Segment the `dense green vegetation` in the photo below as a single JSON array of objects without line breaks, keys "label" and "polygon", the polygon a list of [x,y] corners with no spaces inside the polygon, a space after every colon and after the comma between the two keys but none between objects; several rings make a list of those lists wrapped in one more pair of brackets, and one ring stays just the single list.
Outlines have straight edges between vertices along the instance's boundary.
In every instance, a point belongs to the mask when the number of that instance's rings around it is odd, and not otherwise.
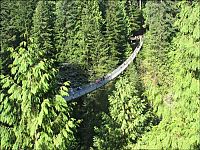
[{"label": "dense green vegetation", "polygon": [[[0,80],[0,149],[80,149],[84,150],[91,149],[107,150],[154,149],[200,149],[200,90],[199,86],[200,78],[200,3],[196,1],[166,1],[104,0],[75,0],[41,1],[37,0],[19,1],[1,0],[1,50],[0,67],[1,71]],[[131,42],[129,37],[144,34],[143,47],[131,65],[117,78],[98,90],[83,96],[71,102],[65,100],[64,96],[68,95],[69,89],[90,83],[112,71],[129,56],[139,41]]]}]

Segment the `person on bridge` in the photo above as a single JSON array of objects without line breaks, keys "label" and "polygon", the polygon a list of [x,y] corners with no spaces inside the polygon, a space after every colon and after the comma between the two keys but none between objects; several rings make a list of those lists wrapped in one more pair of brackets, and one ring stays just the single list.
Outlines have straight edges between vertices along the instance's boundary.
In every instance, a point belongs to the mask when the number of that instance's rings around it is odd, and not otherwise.
[{"label": "person on bridge", "polygon": [[82,89],[83,88],[79,87],[77,88],[78,94],[79,96],[80,94],[80,93]]},{"label": "person on bridge", "polygon": [[78,86],[77,91],[79,91],[83,88],[79,87]]},{"label": "person on bridge", "polygon": [[105,78],[106,79],[107,79],[112,75],[110,73],[106,75]]},{"label": "person on bridge", "polygon": [[74,91],[73,88],[70,88],[69,93],[73,95],[74,95]]},{"label": "person on bridge", "polygon": [[73,88],[70,88],[69,91],[69,95],[72,95],[73,99],[74,97],[74,93],[75,95]]},{"label": "person on bridge", "polygon": [[95,83],[98,84],[100,81],[98,78]]}]

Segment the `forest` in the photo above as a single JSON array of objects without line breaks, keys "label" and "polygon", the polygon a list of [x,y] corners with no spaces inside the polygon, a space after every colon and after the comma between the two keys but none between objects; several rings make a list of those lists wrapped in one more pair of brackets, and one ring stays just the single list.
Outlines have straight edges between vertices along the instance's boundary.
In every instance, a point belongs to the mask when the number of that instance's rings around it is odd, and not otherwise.
[{"label": "forest", "polygon": [[[0,78],[0,150],[7,150],[51,149],[60,150],[123,150],[146,149],[187,149],[196,150],[200,149],[200,4],[198,0],[89,0],[57,0],[53,1],[35,0],[1,0],[1,8],[0,37],[1,41],[0,64],[1,73]],[[71,90],[94,83],[111,72],[124,63],[142,41],[143,45],[136,57],[121,74],[102,87],[69,101],[64,98],[69,96]],[[141,36],[140,40],[130,40],[137,36]]]}]

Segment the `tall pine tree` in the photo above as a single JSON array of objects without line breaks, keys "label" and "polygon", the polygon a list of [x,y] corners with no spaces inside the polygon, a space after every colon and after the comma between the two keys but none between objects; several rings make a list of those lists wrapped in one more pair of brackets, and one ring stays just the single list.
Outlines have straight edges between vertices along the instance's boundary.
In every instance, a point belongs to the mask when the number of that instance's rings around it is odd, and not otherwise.
[{"label": "tall pine tree", "polygon": [[55,17],[54,13],[55,9],[55,2],[51,1],[39,1],[37,4],[33,18],[33,25],[32,32],[32,36],[35,40],[35,41],[39,48],[40,49],[46,53],[46,55],[53,56],[54,58],[56,54],[56,50],[54,44],[54,27]]},{"label": "tall pine tree", "polygon": [[76,125],[75,119],[71,118],[72,107],[68,105],[63,96],[67,96],[68,89],[65,87],[69,84],[67,83],[60,88],[57,83],[56,76],[57,71],[54,67],[54,58],[53,40],[53,36],[52,32],[53,26],[53,7],[51,7],[54,2],[40,1],[37,5],[36,11],[34,15],[32,35],[33,39],[27,40],[29,37],[22,37],[26,40],[17,45],[9,44],[8,54],[6,57],[10,60],[5,67],[7,71],[0,76],[1,93],[0,98],[0,110],[1,114],[0,121],[1,145],[1,149],[51,149],[55,148],[62,149],[71,149],[76,146],[76,142],[74,136]]},{"label": "tall pine tree", "polygon": [[171,51],[167,53],[169,60],[169,77],[168,77],[171,81],[168,86],[160,85],[165,91],[164,93],[159,92],[156,95],[154,91],[147,89],[149,97],[151,96],[155,98],[153,102],[154,107],[154,111],[163,110],[157,114],[161,114],[162,118],[161,122],[156,126],[150,132],[143,136],[141,141],[137,144],[135,148],[140,149],[199,149],[200,142],[199,139],[199,134],[200,130],[199,125],[199,108],[200,104],[198,99],[199,95],[199,61],[199,41],[200,37],[199,32],[199,12],[200,6],[198,2],[179,2],[178,4],[180,11],[174,25],[177,29],[177,33],[176,36],[171,43]]},{"label": "tall pine tree", "polygon": [[1,115],[0,119],[1,125],[0,129],[1,133],[1,149],[38,149],[67,148],[72,148],[74,144],[73,130],[75,129],[75,123],[73,118],[70,118],[71,107],[66,102],[62,96],[67,95],[67,88],[62,85],[60,92],[55,78],[56,70],[52,66],[53,60],[48,58],[44,52],[35,44],[33,43],[29,45],[24,41],[15,49],[11,48],[10,50],[13,61],[8,67],[12,70],[5,75],[1,75],[1,107],[0,105]]},{"label": "tall pine tree", "polygon": [[122,77],[116,82],[115,87],[116,88],[113,92],[109,97],[109,113],[107,114],[103,113],[102,118],[103,121],[101,126],[96,128],[96,134],[94,138],[94,146],[98,149],[130,149],[132,143],[136,143],[139,138],[146,132],[151,128],[155,121],[155,118],[151,111],[151,109],[146,100],[140,94],[138,88],[140,85],[136,71],[134,65],[129,69],[126,75]]}]

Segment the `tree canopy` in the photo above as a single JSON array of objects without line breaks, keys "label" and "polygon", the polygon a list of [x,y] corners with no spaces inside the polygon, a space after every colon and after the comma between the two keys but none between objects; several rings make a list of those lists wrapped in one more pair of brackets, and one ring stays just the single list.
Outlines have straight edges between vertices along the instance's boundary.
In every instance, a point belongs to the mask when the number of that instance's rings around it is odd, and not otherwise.
[{"label": "tree canopy", "polygon": [[[0,78],[0,149],[62,149],[73,150],[77,149],[86,150],[90,149],[107,150],[154,149],[200,149],[200,100],[200,64],[200,35],[199,20],[200,3],[196,1],[169,1],[115,0],[73,0],[43,1],[37,0],[21,1],[1,0],[1,8],[0,37],[1,41],[0,64],[1,73]],[[99,84],[105,77],[125,61],[140,42],[136,37],[143,34],[143,45],[136,58],[120,75],[106,85],[72,101],[68,101],[64,98],[76,92],[81,92],[81,86],[87,86],[93,83]]]}]

